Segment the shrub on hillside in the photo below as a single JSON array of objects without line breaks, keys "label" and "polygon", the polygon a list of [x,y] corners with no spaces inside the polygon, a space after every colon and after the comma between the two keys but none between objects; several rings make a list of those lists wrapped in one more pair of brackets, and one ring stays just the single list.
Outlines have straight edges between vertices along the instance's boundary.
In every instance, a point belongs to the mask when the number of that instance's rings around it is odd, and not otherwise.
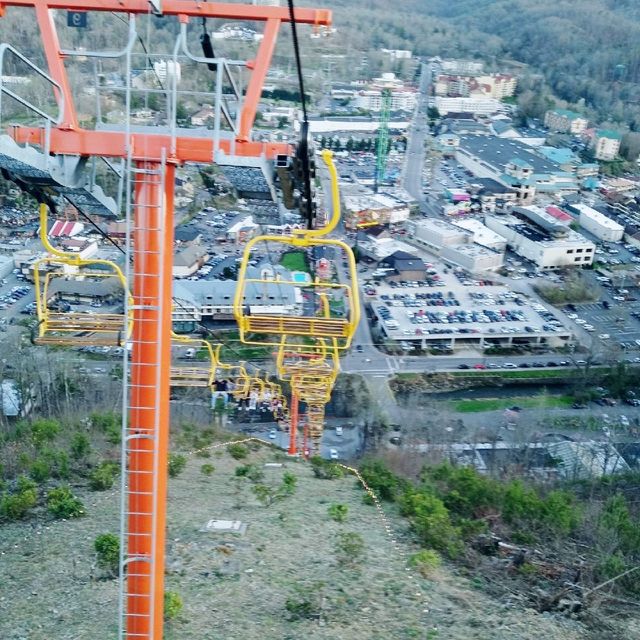
[{"label": "shrub on hillside", "polygon": [[328,507],[328,513],[329,517],[336,521],[340,523],[344,522],[347,516],[348,512],[348,506],[343,504],[333,504]]},{"label": "shrub on hillside", "polygon": [[231,457],[237,460],[243,459],[247,457],[249,452],[248,448],[244,445],[240,443],[234,443],[227,446],[227,451]]},{"label": "shrub on hillside", "polygon": [[85,515],[86,511],[80,499],[74,495],[68,487],[58,487],[49,491],[47,495],[47,508],[52,515],[57,518],[77,518]]},{"label": "shrub on hillside", "polygon": [[184,469],[186,465],[187,461],[186,456],[179,454],[169,454],[168,461],[168,472],[170,477],[174,478],[178,476]]},{"label": "shrub on hillside", "polygon": [[310,458],[312,470],[316,478],[323,479],[338,479],[344,477],[344,471],[340,466],[328,460],[325,460],[319,456],[314,456]]},{"label": "shrub on hillside", "polygon": [[181,597],[178,593],[171,591],[166,591],[164,595],[164,620],[169,621],[175,619],[182,612],[183,606],[183,601]]},{"label": "shrub on hillside", "polygon": [[109,533],[97,535],[93,545],[97,555],[97,565],[106,570],[112,575],[118,575],[119,571],[119,565],[120,543],[119,539],[115,534]]},{"label": "shrub on hillside", "polygon": [[207,463],[202,465],[200,469],[202,474],[207,476],[211,476],[214,472],[216,468],[211,464]]},{"label": "shrub on hillside", "polygon": [[110,461],[102,461],[98,467],[91,472],[89,479],[91,489],[95,491],[105,491],[111,489],[119,472],[119,466],[117,463]]}]

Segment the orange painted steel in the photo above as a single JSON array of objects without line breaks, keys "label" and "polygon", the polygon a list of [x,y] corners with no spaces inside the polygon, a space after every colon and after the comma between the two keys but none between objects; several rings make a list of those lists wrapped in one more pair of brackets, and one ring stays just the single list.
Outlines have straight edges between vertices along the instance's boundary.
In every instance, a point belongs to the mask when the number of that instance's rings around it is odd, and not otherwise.
[{"label": "orange painted steel", "polygon": [[[134,232],[134,281],[133,285],[134,317],[130,378],[130,417],[127,436],[134,436],[128,463],[129,481],[127,571],[127,637],[134,638],[153,633],[154,640],[162,640],[163,623],[164,567],[168,434],[169,430],[169,376],[171,359],[171,316],[173,236],[173,191],[175,167],[166,165],[163,185],[159,163],[139,163],[138,168],[148,173],[136,173],[134,206],[136,225]],[[154,594],[153,602],[148,594]]]},{"label": "orange painted steel", "polygon": [[291,397],[290,412],[290,433],[288,453],[291,455],[297,455],[297,431],[299,415],[299,402],[296,394],[292,393]]}]

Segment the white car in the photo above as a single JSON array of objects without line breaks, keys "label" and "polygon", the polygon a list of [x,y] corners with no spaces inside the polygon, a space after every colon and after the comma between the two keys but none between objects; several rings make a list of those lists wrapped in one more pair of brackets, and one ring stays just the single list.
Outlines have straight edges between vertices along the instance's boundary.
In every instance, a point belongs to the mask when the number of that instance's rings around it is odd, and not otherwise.
[{"label": "white car", "polygon": [[512,368],[517,368],[517,365],[513,363],[505,363],[501,366],[504,368],[509,368],[514,369]]},{"label": "white car", "polygon": [[587,323],[587,321],[583,319],[579,318],[578,317],[575,321],[577,324],[586,325]]},{"label": "white car", "polygon": [[335,460],[339,459],[339,457],[337,449],[333,448],[331,448],[329,454],[330,454],[330,458],[331,460]]},{"label": "white car", "polygon": [[343,427],[341,426],[336,426],[335,430],[336,436],[342,436],[343,434]]},{"label": "white car", "polygon": [[608,339],[610,338],[610,334],[606,333],[603,333],[598,335],[598,338],[603,339]]},{"label": "white car", "polygon": [[580,317],[577,314],[573,313],[569,314],[568,313],[568,318],[575,320],[576,320]]},{"label": "white car", "polygon": [[276,439],[277,435],[277,430],[275,429],[271,429],[269,433],[269,439]]}]

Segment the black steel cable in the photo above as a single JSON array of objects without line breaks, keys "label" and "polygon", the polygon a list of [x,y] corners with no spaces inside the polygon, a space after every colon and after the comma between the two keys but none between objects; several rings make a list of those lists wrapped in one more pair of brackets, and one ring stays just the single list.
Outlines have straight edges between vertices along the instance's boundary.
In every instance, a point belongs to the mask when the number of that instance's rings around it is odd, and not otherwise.
[{"label": "black steel cable", "polygon": [[295,60],[297,71],[301,108],[302,106],[303,117],[298,148],[298,157],[300,161],[303,175],[303,181],[307,222],[308,229],[312,229],[314,220],[311,187],[311,176],[308,139],[309,135],[309,124],[306,104],[306,100],[299,44],[295,19],[294,6],[293,0],[288,0],[289,13],[294,51]]}]

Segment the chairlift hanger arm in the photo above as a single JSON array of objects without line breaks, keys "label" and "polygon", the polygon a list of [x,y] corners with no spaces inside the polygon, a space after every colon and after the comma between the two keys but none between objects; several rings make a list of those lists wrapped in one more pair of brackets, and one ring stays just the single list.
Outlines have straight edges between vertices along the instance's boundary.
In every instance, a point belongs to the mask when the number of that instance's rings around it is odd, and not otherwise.
[{"label": "chairlift hanger arm", "polygon": [[[260,6],[239,4],[182,0],[162,0],[162,13],[165,17],[170,15],[203,18],[216,18],[231,20],[266,21],[272,19],[284,22],[290,22],[289,9],[272,6]],[[150,6],[148,0],[84,0],[0,0],[0,16],[6,7],[34,7],[43,5],[47,8],[76,11],[94,11],[127,13],[148,15]],[[307,8],[297,8],[295,12],[295,19],[297,23],[319,26],[330,26],[332,22],[332,11]]]}]

